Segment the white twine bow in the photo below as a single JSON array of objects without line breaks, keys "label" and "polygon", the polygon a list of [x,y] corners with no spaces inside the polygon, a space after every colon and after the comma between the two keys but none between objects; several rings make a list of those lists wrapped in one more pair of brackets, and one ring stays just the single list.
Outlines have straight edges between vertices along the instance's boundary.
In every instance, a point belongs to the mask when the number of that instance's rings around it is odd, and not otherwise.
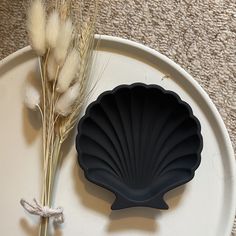
[{"label": "white twine bow", "polygon": [[34,203],[35,204],[30,204],[30,203],[23,199],[22,200],[21,198],[20,203],[24,209],[28,212],[33,215],[37,215],[45,218],[50,217],[48,218],[53,218],[54,222],[58,224],[62,224],[64,221],[63,209],[60,207],[58,207],[54,209],[47,206],[42,206],[41,203],[40,205],[36,199],[33,199]]}]

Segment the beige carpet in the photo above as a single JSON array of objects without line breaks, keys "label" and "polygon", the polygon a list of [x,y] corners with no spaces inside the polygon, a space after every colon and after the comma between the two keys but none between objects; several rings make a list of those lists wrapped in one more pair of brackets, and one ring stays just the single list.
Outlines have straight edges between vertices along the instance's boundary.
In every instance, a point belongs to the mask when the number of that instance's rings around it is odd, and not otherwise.
[{"label": "beige carpet", "polygon": [[[235,149],[236,150],[236,0],[112,0],[103,0],[102,8],[98,24],[98,33],[124,37],[147,45],[157,50],[170,58],[179,64],[193,76],[205,90],[214,102],[223,118],[228,130]],[[27,0],[0,0],[0,59],[21,48],[27,45],[27,41],[25,29],[25,4]]]}]

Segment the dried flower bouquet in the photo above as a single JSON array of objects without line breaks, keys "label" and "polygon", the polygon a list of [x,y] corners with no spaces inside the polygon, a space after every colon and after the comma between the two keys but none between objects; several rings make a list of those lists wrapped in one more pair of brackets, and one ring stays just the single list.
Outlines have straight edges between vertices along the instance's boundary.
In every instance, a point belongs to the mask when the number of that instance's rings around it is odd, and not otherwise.
[{"label": "dried flower bouquet", "polygon": [[75,125],[84,102],[88,94],[88,82],[92,61],[92,55],[94,44],[94,34],[97,11],[97,1],[95,1],[95,7],[93,13],[86,21],[72,22],[71,3],[67,1],[57,0],[47,16],[45,4],[40,0],[33,0],[28,11],[27,27],[31,46],[39,58],[39,63],[41,78],[41,87],[40,91],[36,88],[28,84],[26,88],[25,103],[29,109],[39,110],[42,118],[43,154],[43,189],[41,203],[40,205],[35,199],[35,204],[31,204],[22,199],[21,203],[24,208],[31,213],[41,216],[41,222],[39,235],[44,236],[48,235],[49,229],[49,218],[53,216],[55,220],[63,222],[63,213],[61,208],[52,209],[52,195],[55,178],[61,159],[60,151],[62,145]]}]

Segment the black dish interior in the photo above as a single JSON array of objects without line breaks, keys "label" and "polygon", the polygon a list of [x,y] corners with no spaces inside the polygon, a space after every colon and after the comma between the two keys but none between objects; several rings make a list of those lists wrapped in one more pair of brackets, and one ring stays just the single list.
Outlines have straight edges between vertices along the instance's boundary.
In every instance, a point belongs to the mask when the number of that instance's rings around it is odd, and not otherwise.
[{"label": "black dish interior", "polygon": [[78,127],[78,133],[76,139],[76,146],[78,153],[78,160],[88,180],[111,191],[116,195],[116,199],[112,206],[112,209],[119,209],[137,206],[143,206],[161,209],[168,209],[168,206],[163,199],[164,194],[168,191],[191,180],[194,176],[194,172],[200,164],[201,156],[200,154],[203,146],[200,123],[194,115],[189,105],[181,100],[179,96],[171,91],[167,91],[156,85],[148,85],[138,83],[130,85],[123,85],[119,86],[113,90],[102,93],[97,100],[89,105],[84,116],[80,121]]}]

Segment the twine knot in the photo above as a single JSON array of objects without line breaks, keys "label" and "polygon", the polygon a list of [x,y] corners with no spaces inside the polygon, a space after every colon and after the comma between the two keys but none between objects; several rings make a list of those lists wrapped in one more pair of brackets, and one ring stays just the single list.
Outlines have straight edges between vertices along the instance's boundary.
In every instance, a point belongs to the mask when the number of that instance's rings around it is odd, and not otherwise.
[{"label": "twine knot", "polygon": [[21,198],[20,203],[24,209],[28,212],[33,215],[37,215],[46,218],[53,218],[53,221],[58,224],[62,224],[64,221],[63,209],[60,207],[55,208],[51,208],[47,206],[42,206],[41,203],[40,205],[36,199],[32,199],[34,203],[32,204]]}]

